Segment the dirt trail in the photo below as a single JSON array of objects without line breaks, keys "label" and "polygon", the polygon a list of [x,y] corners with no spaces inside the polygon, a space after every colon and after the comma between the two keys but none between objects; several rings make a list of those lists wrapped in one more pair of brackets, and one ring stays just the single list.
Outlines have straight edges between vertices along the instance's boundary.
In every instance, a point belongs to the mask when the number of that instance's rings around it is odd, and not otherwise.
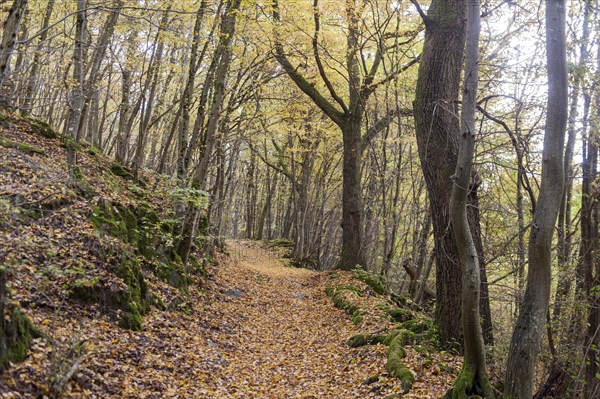
[{"label": "dirt trail", "polygon": [[333,307],[331,300],[324,294],[328,279],[327,274],[287,267],[271,253],[252,243],[236,242],[229,245],[233,255],[233,261],[219,270],[216,280],[223,284],[223,316],[231,325],[224,324],[223,328],[231,328],[231,346],[225,355],[226,365],[215,382],[216,397],[241,398],[359,398],[374,397],[369,391],[372,387],[364,384],[364,380],[383,371],[382,356],[373,348],[350,349],[346,344],[347,339],[358,332],[345,313]]}]

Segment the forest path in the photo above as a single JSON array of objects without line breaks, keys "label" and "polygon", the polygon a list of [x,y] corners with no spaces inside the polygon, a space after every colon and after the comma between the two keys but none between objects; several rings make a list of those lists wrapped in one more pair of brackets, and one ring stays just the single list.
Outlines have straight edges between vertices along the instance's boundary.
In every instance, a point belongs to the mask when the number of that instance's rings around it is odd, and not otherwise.
[{"label": "forest path", "polygon": [[383,369],[382,356],[373,346],[353,350],[347,346],[348,338],[359,332],[344,312],[334,308],[331,300],[324,292],[329,279],[327,274],[289,267],[273,253],[262,248],[256,243],[242,241],[229,243],[228,247],[233,257],[224,265],[219,267],[215,279],[222,287],[219,308],[223,322],[220,327],[231,335],[230,345],[224,353],[224,367],[214,381],[215,397],[240,398],[365,398],[374,396],[368,391],[373,387],[364,383],[367,378],[380,373]]}]

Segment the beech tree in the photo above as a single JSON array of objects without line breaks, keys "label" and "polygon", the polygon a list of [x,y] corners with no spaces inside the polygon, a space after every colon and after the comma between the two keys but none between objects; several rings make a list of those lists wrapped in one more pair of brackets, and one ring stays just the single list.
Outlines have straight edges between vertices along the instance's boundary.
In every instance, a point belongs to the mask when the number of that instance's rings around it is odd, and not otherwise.
[{"label": "beech tree", "polygon": [[10,89],[5,87],[8,82],[7,77],[10,71],[10,63],[12,54],[15,48],[21,22],[28,4],[28,0],[14,0],[7,17],[3,25],[3,31],[0,43],[0,108],[5,108],[11,104],[14,104],[15,100],[10,98],[8,93]]},{"label": "beech tree", "polygon": [[85,35],[87,19],[86,10],[87,4],[87,0],[78,0],[77,5],[75,40],[73,51],[73,76],[70,94],[67,120],[65,126],[65,135],[67,139],[67,159],[68,171],[73,178],[76,178],[75,168],[77,163],[75,144],[78,138],[81,115],[84,103],[84,94],[83,90],[84,74],[84,57]]},{"label": "beech tree", "polygon": [[[419,70],[414,103],[415,132],[417,140],[421,165],[427,186],[431,212],[435,244],[436,270],[436,320],[440,327],[441,335],[446,342],[461,342],[461,310],[461,270],[458,250],[450,220],[450,201],[453,185],[451,178],[454,174],[457,161],[457,139],[460,129],[458,115],[458,98],[466,36],[466,4],[464,0],[441,1],[433,0],[426,15],[418,2],[414,0],[414,4],[422,17],[426,27],[424,48]],[[478,253],[481,276],[482,293],[487,293],[487,284],[483,259],[481,241],[477,206],[469,208],[470,231],[474,233],[473,241]],[[481,182],[478,174],[474,172],[469,181],[469,199],[472,203],[477,200],[477,189]],[[488,295],[482,295],[483,300],[480,308],[485,324],[491,324]]]},{"label": "beech tree", "polygon": [[480,395],[486,398],[494,398],[494,393],[487,377],[485,347],[480,321],[480,272],[478,256],[469,223],[467,212],[467,201],[468,193],[472,186],[472,167],[474,155],[476,130],[475,117],[479,67],[480,4],[478,0],[467,0],[467,27],[465,75],[462,93],[462,101],[460,117],[460,134],[458,138],[459,149],[455,172],[452,177],[453,185],[450,203],[450,216],[462,269],[462,323],[464,338],[464,361],[462,369],[452,389],[452,398],[458,398],[473,395]]},{"label": "beech tree", "polygon": [[[415,58],[402,65],[397,65],[378,81],[378,72],[383,63],[387,52],[390,48],[386,41],[394,38],[382,29],[387,23],[380,20],[382,26],[377,28],[375,55],[372,63],[368,67],[364,61],[367,55],[362,52],[368,44],[362,42],[361,21],[362,1],[350,0],[345,1],[346,46],[344,79],[347,81],[346,92],[342,95],[332,81],[321,57],[321,27],[319,1],[314,0],[313,8],[314,34],[312,40],[313,57],[319,77],[326,88],[329,98],[323,95],[315,83],[308,80],[290,60],[283,45],[280,31],[275,28],[275,57],[282,66],[292,81],[341,129],[343,141],[342,246],[338,268],[345,270],[352,270],[358,265],[365,267],[363,231],[363,212],[361,174],[361,157],[364,147],[371,138],[362,135],[365,110],[365,104],[378,87],[408,69],[417,62],[419,58]],[[278,25],[282,23],[278,0],[272,0],[273,18]],[[384,120],[388,120],[394,115],[386,115]]]},{"label": "beech tree", "polygon": [[561,201],[564,183],[563,157],[566,126],[567,122],[568,88],[565,30],[565,2],[561,0],[546,0],[546,53],[548,80],[548,95],[546,115],[546,123],[542,159],[542,174],[537,204],[532,224],[528,249],[529,262],[526,290],[513,333],[508,360],[504,397],[509,398],[527,398],[532,396],[534,374],[539,347],[548,311],[551,280],[551,248],[554,229]]}]

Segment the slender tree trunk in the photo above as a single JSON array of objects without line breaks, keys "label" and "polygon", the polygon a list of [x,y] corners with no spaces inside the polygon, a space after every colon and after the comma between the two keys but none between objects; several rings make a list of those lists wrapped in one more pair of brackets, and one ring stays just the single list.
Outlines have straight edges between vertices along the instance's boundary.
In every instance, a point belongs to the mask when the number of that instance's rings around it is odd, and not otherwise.
[{"label": "slender tree trunk", "polygon": [[180,104],[181,116],[182,114],[179,135],[179,142],[178,161],[177,176],[182,182],[186,179],[188,165],[186,163],[186,153],[188,149],[188,133],[190,122],[190,109],[192,102],[192,97],[195,87],[195,79],[199,65],[198,55],[198,51],[201,38],[201,31],[207,4],[206,0],[202,0],[199,8],[196,13],[196,17],[190,54],[188,74],[182,95]]},{"label": "slender tree trunk", "polygon": [[38,45],[35,50],[30,71],[29,72],[23,105],[20,111],[23,116],[27,116],[31,113],[34,100],[37,76],[41,62],[42,52],[40,47],[47,39],[49,30],[48,29],[49,24],[54,8],[55,0],[48,0],[44,17],[41,28],[42,32],[39,38]]},{"label": "slender tree trunk", "polygon": [[[215,77],[213,100],[206,129],[206,145],[201,155],[194,179],[193,185],[200,189],[204,189],[207,185],[208,169],[219,129],[225,94],[225,87],[232,55],[232,43],[235,32],[238,11],[242,0],[228,0],[221,25],[219,44],[217,52],[214,56],[220,58]],[[190,205],[184,222],[182,239],[178,251],[184,264],[186,263],[195,237],[198,220],[201,209]]]},{"label": "slender tree trunk", "polygon": [[[119,108],[119,118],[117,138],[117,146],[115,157],[118,162],[125,165],[129,142],[130,131],[128,129],[128,122],[131,109],[131,100],[130,102],[132,80],[131,82],[131,71],[127,65],[125,65],[122,71],[121,92],[121,102]],[[131,48],[132,44],[130,42],[130,48],[128,52],[133,50]]]},{"label": "slender tree trunk", "polygon": [[19,28],[27,7],[28,0],[14,0],[13,4],[9,11],[6,21],[4,23],[2,37],[0,43],[0,109],[8,109],[13,107],[15,102],[9,93],[10,88],[4,86],[9,86],[10,60],[13,52],[16,46],[17,36],[19,32]]},{"label": "slender tree trunk", "polygon": [[551,275],[551,245],[554,228],[562,196],[564,180],[563,162],[564,142],[567,119],[568,95],[568,86],[565,35],[565,0],[546,0],[546,40],[548,83],[548,98],[545,135],[542,158],[542,173],[540,190],[529,239],[529,263],[526,291],[513,334],[509,353],[504,398],[531,398],[535,368],[541,339],[544,332],[549,302]]},{"label": "slender tree trunk", "polygon": [[[96,86],[98,81],[101,77],[100,70],[102,64],[105,60],[106,52],[112,40],[115,28],[124,5],[123,0],[116,0],[115,8],[108,15],[104,24],[101,29],[97,42],[95,46],[88,65],[84,71],[84,82],[83,86],[84,102],[81,113],[82,125],[86,121],[92,99],[97,98],[98,95]],[[77,135],[81,136],[80,131]]]},{"label": "slender tree trunk", "polygon": [[67,160],[68,170],[72,178],[75,178],[74,172],[77,160],[75,143],[77,141],[80,123],[81,113],[84,101],[83,82],[84,43],[87,19],[86,13],[87,0],[77,0],[76,31],[73,58],[73,85],[71,89],[70,98],[68,102],[69,107],[67,120],[65,126],[65,134],[67,142]]},{"label": "slender tree trunk", "polygon": [[[557,240],[557,245],[559,269],[559,276],[553,312],[553,322],[559,320],[564,302],[567,298],[572,285],[571,273],[569,269],[571,265],[569,261],[572,245],[571,232],[572,228],[570,211],[571,205],[571,197],[573,186],[573,158],[574,148],[577,132],[577,118],[583,78],[583,72],[587,66],[588,59],[589,27],[591,17],[592,1],[586,0],[585,2],[581,43],[579,47],[580,51],[577,72],[573,74],[571,100],[567,130],[567,142],[564,159],[565,185],[558,217]],[[588,122],[584,120],[584,125]]]},{"label": "slender tree trunk", "polygon": [[[600,340],[600,300],[596,291],[600,285],[600,266],[598,260],[599,237],[598,230],[598,199],[595,186],[598,178],[598,164],[599,150],[597,140],[594,133],[591,133],[587,138],[584,165],[582,192],[586,200],[582,199],[581,221],[582,231],[582,256],[579,273],[583,279],[577,298],[584,294],[587,300],[587,329],[582,350],[583,355],[580,369],[578,376],[584,375],[585,384],[583,388],[586,397],[596,397],[599,385],[598,370],[599,372],[598,355]],[[596,87],[595,93],[596,119],[600,116],[600,90]],[[600,69],[600,50],[598,50],[596,67]],[[584,326],[584,320],[577,322],[577,326]],[[581,371],[585,364],[585,373]]]},{"label": "slender tree trunk", "polygon": [[474,395],[478,395],[488,398],[495,398],[487,374],[484,342],[480,319],[480,278],[479,255],[476,248],[467,213],[467,199],[472,187],[479,184],[473,184],[472,166],[474,157],[476,127],[475,122],[475,114],[478,83],[479,56],[480,12],[479,0],[467,0],[468,26],[467,30],[465,72],[462,100],[460,136],[458,137],[459,151],[455,174],[453,176],[453,186],[450,207],[451,222],[462,267],[462,320],[464,339],[464,361],[462,369],[448,397],[459,398]]},{"label": "slender tree trunk", "polygon": [[480,216],[480,209],[478,193],[478,189],[481,183],[478,172],[472,171],[471,175],[470,188],[468,196],[468,204],[467,211],[469,224],[471,233],[477,253],[480,272],[480,314],[482,325],[484,341],[486,345],[494,345],[493,332],[493,326],[491,313],[489,291],[483,243],[481,235]]}]

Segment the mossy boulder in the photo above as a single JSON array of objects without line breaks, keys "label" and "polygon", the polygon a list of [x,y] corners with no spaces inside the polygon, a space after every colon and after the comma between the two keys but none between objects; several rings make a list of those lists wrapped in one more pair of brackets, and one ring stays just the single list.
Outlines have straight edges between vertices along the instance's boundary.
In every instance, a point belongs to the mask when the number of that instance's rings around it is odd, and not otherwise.
[{"label": "mossy boulder", "polygon": [[132,173],[127,170],[124,166],[119,163],[115,161],[116,162],[113,162],[110,168],[110,171],[115,175],[127,180],[134,180],[134,177]]},{"label": "mossy boulder", "polygon": [[193,282],[185,265],[182,263],[180,258],[176,258],[173,260],[159,263],[158,267],[156,271],[159,277],[173,287],[186,291],[188,286]]},{"label": "mossy boulder", "polygon": [[130,208],[122,204],[105,200],[100,200],[93,210],[90,218],[95,227],[111,235],[137,247],[138,237],[138,221],[135,215]]},{"label": "mossy boulder", "polygon": [[137,237],[137,243],[138,249],[141,255],[148,259],[153,259],[157,254],[159,248],[163,246],[161,240],[164,237],[160,229],[160,218],[158,214],[149,204],[142,202],[135,208],[135,212],[138,236]]},{"label": "mossy boulder", "polygon": [[11,305],[7,305],[3,315],[1,315],[4,319],[0,326],[0,372],[6,369],[11,362],[18,362],[27,358],[32,339],[42,337],[41,333],[36,329],[28,318],[16,307]]},{"label": "mossy boulder", "polygon": [[47,122],[34,118],[30,117],[26,119],[28,121],[33,132],[44,137],[52,139],[57,139],[59,136],[51,126]]},{"label": "mossy boulder", "polygon": [[383,295],[387,293],[384,283],[374,274],[370,272],[364,270],[360,268],[354,269],[355,276],[358,280],[362,281],[370,287],[375,293],[379,295]]},{"label": "mossy boulder", "polygon": [[415,315],[410,310],[399,308],[389,308],[384,311],[389,315],[391,319],[397,322],[403,322],[414,319]]},{"label": "mossy boulder", "polygon": [[28,144],[19,142],[0,136],[0,146],[7,148],[13,148],[29,154],[33,154],[46,155],[45,151],[38,147]]},{"label": "mossy boulder", "polygon": [[90,219],[96,228],[119,239],[135,248],[141,256],[149,260],[156,260],[159,256],[162,260],[172,257],[165,251],[171,238],[169,231],[165,232],[161,219],[154,207],[146,202],[140,202],[136,207],[102,199],[93,208]]},{"label": "mossy boulder", "polygon": [[148,310],[153,301],[142,271],[140,262],[128,253],[122,251],[120,256],[113,254],[113,273],[121,279],[123,284],[119,284],[105,279],[95,278],[82,278],[76,281],[70,288],[71,298],[86,303],[96,303],[101,305],[102,309],[112,316],[117,316],[119,324],[125,328],[137,331],[142,330],[142,317]]}]

